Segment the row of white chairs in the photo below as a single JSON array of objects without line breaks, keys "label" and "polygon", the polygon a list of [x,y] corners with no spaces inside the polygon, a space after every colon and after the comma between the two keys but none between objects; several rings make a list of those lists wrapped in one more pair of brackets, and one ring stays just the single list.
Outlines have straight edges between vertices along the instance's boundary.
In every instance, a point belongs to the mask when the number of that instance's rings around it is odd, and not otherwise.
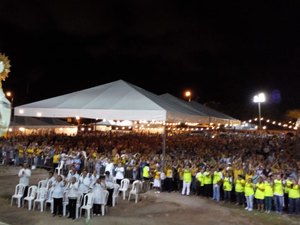
[{"label": "row of white chairs", "polygon": [[[22,203],[21,201],[25,190],[25,186],[21,184],[16,185],[15,189],[15,193],[11,196],[11,205],[13,205],[13,202],[16,198],[18,207],[21,207],[26,201],[28,204],[28,210],[35,209],[37,205],[41,212],[47,209],[47,206],[50,205],[50,210],[53,214],[53,204],[52,191],[48,189],[47,180],[42,180],[38,182],[38,185],[33,185],[28,188],[28,192],[26,197],[24,197]],[[135,203],[137,203],[139,194],[141,193],[142,181],[137,180],[133,182],[133,183],[129,192],[130,183],[130,179],[125,178],[121,181],[121,185],[115,184],[115,186],[112,198],[112,206],[115,207],[119,197],[121,191],[123,199],[124,201],[128,192],[128,201],[130,201],[132,196],[135,196]],[[87,216],[90,217],[93,204],[91,197],[92,193],[88,193],[85,197],[85,199],[83,199],[83,194],[79,195],[77,200],[76,213],[76,218],[79,218],[82,210],[88,210]],[[65,192],[63,200],[63,215],[66,216],[67,207],[68,203],[67,192]],[[107,205],[107,199],[102,206],[102,215],[104,215],[107,210],[106,203]],[[103,198],[108,198],[108,194],[104,193],[105,197]],[[82,200],[84,203],[82,205]]]}]

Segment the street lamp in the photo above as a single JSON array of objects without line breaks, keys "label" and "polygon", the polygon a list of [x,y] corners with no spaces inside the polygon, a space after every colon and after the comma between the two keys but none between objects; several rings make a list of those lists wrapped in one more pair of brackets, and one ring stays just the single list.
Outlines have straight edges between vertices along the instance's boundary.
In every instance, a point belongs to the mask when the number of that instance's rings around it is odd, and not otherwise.
[{"label": "street lamp", "polygon": [[[9,91],[6,92],[6,96],[9,100],[10,98],[11,104],[11,117],[12,115],[11,121],[13,121],[13,124],[15,122],[14,119],[14,107],[13,103],[14,99],[13,93]],[[11,126],[14,128],[14,124]]]},{"label": "street lamp", "polygon": [[264,93],[259,93],[259,94],[254,96],[253,98],[253,102],[258,104],[258,117],[259,123],[258,130],[261,130],[261,108],[260,104],[266,101],[266,98]]},{"label": "street lamp", "polygon": [[190,92],[189,90],[185,92],[185,97],[187,97],[189,102],[191,101],[191,97],[192,95],[191,90]]}]

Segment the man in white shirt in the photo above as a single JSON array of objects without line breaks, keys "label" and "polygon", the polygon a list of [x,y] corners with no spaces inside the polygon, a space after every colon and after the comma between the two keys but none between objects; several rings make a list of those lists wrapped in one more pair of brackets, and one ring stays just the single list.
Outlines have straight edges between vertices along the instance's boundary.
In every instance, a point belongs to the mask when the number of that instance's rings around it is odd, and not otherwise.
[{"label": "man in white shirt", "polygon": [[19,182],[19,184],[23,184],[25,186],[24,195],[23,193],[23,198],[27,196],[28,189],[31,175],[31,171],[27,163],[24,163],[22,168],[19,171],[18,176],[20,177]]}]

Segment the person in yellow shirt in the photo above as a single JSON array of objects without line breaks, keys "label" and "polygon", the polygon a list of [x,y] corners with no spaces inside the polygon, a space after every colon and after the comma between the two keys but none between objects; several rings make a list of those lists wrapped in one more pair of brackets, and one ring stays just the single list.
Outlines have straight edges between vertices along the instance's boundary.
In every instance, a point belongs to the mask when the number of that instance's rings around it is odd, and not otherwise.
[{"label": "person in yellow shirt", "polygon": [[161,181],[160,177],[161,173],[159,169],[159,165],[157,166],[156,167],[156,168],[153,173],[154,175],[153,188],[155,189],[155,193],[158,193],[156,194],[160,193],[161,185]]},{"label": "person in yellow shirt", "polygon": [[166,191],[170,192],[173,191],[174,187],[173,189],[173,172],[171,163],[168,163],[165,170],[166,171],[166,175],[165,184]]},{"label": "person in yellow shirt", "polygon": [[192,176],[191,169],[189,165],[186,165],[183,172],[183,186],[181,194],[184,195],[186,194],[188,197],[190,194],[190,188],[192,180]]},{"label": "person in yellow shirt", "polygon": [[275,209],[277,213],[282,214],[283,210],[284,200],[284,193],[283,180],[281,175],[279,174],[277,174],[275,179],[274,180],[274,203]]},{"label": "person in yellow shirt", "polygon": [[224,197],[224,201],[227,202],[231,202],[231,198],[232,184],[233,181],[232,176],[232,172],[227,170],[225,173],[224,181],[223,183]]},{"label": "person in yellow shirt", "polygon": [[263,177],[260,176],[258,179],[258,182],[256,184],[255,193],[255,197],[257,204],[257,210],[263,212],[264,210],[264,194],[265,188],[264,181]]},{"label": "person in yellow shirt", "polygon": [[203,168],[199,169],[199,171],[196,175],[197,183],[197,194],[198,196],[201,195],[203,196],[204,194],[204,189],[203,191],[204,185],[204,175],[203,175],[205,171],[205,170],[204,166]]},{"label": "person in yellow shirt", "polygon": [[213,196],[212,200],[216,200],[218,203],[220,200],[220,188],[223,181],[223,177],[222,168],[215,168],[215,170],[213,174]]},{"label": "person in yellow shirt", "polygon": [[293,178],[292,181],[291,187],[290,187],[288,195],[289,201],[289,214],[294,214],[298,215],[299,214],[300,196],[300,188],[296,178]]},{"label": "person in yellow shirt", "polygon": [[272,177],[267,177],[264,183],[265,187],[265,193],[264,191],[265,201],[265,207],[266,213],[270,213],[272,209],[273,195],[274,197],[273,190],[273,182],[271,178]]},{"label": "person in yellow shirt", "polygon": [[254,184],[251,176],[248,176],[248,178],[245,183],[245,187],[244,191],[246,199],[246,203],[247,205],[245,209],[245,210],[252,211],[253,209],[254,190],[255,185]]},{"label": "person in yellow shirt", "polygon": [[204,173],[203,172],[204,180],[204,189],[203,187],[204,192],[204,196],[208,198],[211,197],[212,197],[212,174],[210,170],[210,167],[207,166]]},{"label": "person in yellow shirt", "polygon": [[245,199],[244,195],[245,197],[244,191],[245,181],[243,175],[239,174],[237,179],[235,181],[235,189],[236,201],[236,205],[244,205]]}]

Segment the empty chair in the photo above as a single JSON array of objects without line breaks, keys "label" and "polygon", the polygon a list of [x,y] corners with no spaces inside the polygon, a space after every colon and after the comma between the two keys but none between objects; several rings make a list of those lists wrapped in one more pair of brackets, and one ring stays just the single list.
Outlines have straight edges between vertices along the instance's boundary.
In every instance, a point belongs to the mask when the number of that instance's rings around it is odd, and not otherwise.
[{"label": "empty chair", "polygon": [[82,210],[85,210],[86,211],[87,219],[88,221],[90,218],[92,213],[93,205],[93,193],[89,193],[85,194],[85,195],[83,199],[83,204],[80,208],[80,217],[82,213]]},{"label": "empty chair", "polygon": [[56,175],[60,175],[63,169],[64,163],[64,162],[65,161],[61,160],[57,167],[56,167],[54,172],[58,174]]},{"label": "empty chair", "polygon": [[38,189],[42,188],[46,188],[47,186],[47,182],[49,181],[45,180],[40,180],[38,183],[37,188],[38,186]]},{"label": "empty chair", "polygon": [[121,184],[120,187],[119,192],[122,192],[123,198],[124,201],[126,198],[126,194],[129,188],[130,180],[127,178],[125,178],[121,180]]},{"label": "empty chair", "polygon": [[69,205],[68,191],[64,191],[63,200],[63,216],[66,216],[67,212],[66,214],[68,203]]},{"label": "empty chair", "polygon": [[37,191],[37,196],[33,203],[33,211],[35,208],[36,204],[39,204],[40,207],[40,211],[43,212],[44,205],[46,200],[47,200],[47,196],[48,192],[47,188],[39,188]]},{"label": "empty chair", "polygon": [[83,198],[83,194],[79,194],[77,198],[76,209],[76,219],[80,218],[79,217],[79,211],[82,204]]},{"label": "empty chair", "polygon": [[118,184],[114,184],[114,189],[112,197],[112,206],[115,207],[117,201],[119,196],[120,185]]},{"label": "empty chair", "polygon": [[102,216],[103,216],[107,213],[108,209],[107,205],[109,193],[107,190],[103,190],[102,195],[103,195],[102,197],[101,208]]},{"label": "empty chair", "polygon": [[17,200],[17,204],[20,209],[21,205],[21,201],[24,194],[25,188],[26,187],[22,184],[17,184],[15,187],[15,193],[12,195],[11,200],[11,205],[13,205],[14,198],[15,199]]},{"label": "empty chair", "polygon": [[23,208],[25,204],[24,204],[26,200],[28,203],[28,210],[31,210],[32,206],[32,204],[34,200],[36,197],[37,192],[38,188],[36,185],[33,185],[28,188],[28,192],[26,197],[24,197],[23,202]]},{"label": "empty chair", "polygon": [[139,180],[135,180],[132,185],[132,187],[129,193],[128,200],[129,201],[131,200],[131,196],[134,195],[135,197],[135,203],[139,202],[138,201],[139,192],[141,187],[141,181]]},{"label": "empty chair", "polygon": [[53,213],[54,202],[52,194],[53,194],[53,190],[48,190],[47,194],[47,198],[44,203],[44,208],[46,212],[47,206],[48,205],[50,205],[50,212]]}]

